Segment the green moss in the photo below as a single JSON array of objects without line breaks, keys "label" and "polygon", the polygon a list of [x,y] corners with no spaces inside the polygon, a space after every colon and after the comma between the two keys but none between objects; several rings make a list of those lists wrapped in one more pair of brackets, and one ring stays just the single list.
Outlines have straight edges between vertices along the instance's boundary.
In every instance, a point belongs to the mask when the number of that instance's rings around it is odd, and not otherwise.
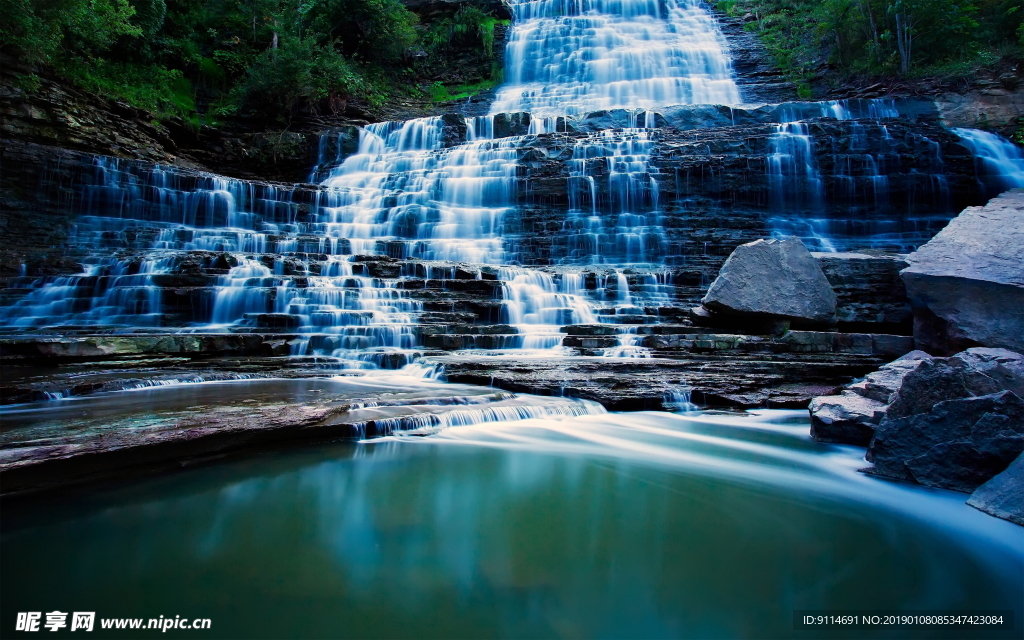
[{"label": "green moss", "polygon": [[1012,141],[1019,145],[1024,145],[1024,116],[1017,118],[1016,125],[1016,129],[1011,136]]},{"label": "green moss", "polygon": [[61,66],[61,70],[78,84],[88,90],[98,94],[124,100],[132,105],[149,111],[162,118],[177,116],[198,126],[193,85],[180,71],[164,68],[158,65],[143,65],[115,62],[101,59],[71,59]]},{"label": "green moss", "polygon": [[502,82],[500,72],[498,77],[484,80],[476,83],[462,84],[451,87],[447,87],[440,82],[436,82],[431,85],[428,90],[428,96],[431,101],[437,103],[463,99],[471,97],[479,93],[496,88]]}]

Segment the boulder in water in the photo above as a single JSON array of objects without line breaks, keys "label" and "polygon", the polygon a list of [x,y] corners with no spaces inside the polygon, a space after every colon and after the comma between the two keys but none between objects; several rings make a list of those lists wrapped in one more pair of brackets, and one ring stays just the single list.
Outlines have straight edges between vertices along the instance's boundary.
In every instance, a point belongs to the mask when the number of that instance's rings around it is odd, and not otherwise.
[{"label": "boulder in water", "polygon": [[869,374],[862,380],[846,386],[840,395],[821,396],[813,399],[809,406],[811,421],[811,434],[815,441],[868,446],[877,427],[886,416],[889,405],[895,397],[907,373],[915,369],[919,361],[932,358],[927,353],[915,351],[883,366],[879,370]]},{"label": "boulder in water", "polygon": [[851,444],[862,446],[867,446],[874,434],[875,429],[885,415],[886,404],[867,398],[851,391],[843,391],[841,395],[816,397],[809,404],[809,410],[812,419],[811,434],[815,441]]},{"label": "boulder in water", "polygon": [[908,256],[909,267],[901,272],[914,312],[914,333],[919,347],[935,353],[951,353],[968,346],[985,346],[1024,350],[1024,190],[1013,190],[993,199],[985,207],[968,207],[930,241]]},{"label": "boulder in water", "polygon": [[1024,401],[1010,390],[978,397],[956,399],[936,403],[929,412],[893,419],[887,417],[878,428],[868,450],[868,458],[875,466],[868,471],[875,475],[914,481],[923,485],[970,492],[1006,468],[1024,449]]},{"label": "boulder in water", "polygon": [[967,504],[989,514],[1024,526],[1024,452],[1005,470],[976,489],[967,501]]},{"label": "boulder in water", "polygon": [[1024,397],[1024,355],[1003,349],[973,348],[947,359],[923,360],[904,376],[887,412],[887,418],[894,419],[929,412],[940,401],[991,394],[1004,390],[1011,390],[1020,397]]},{"label": "boulder in water", "polygon": [[716,313],[731,315],[767,316],[814,323],[828,323],[835,319],[836,297],[820,266],[800,240],[792,236],[781,239],[760,240],[737,247],[727,260],[702,302],[706,308]]}]

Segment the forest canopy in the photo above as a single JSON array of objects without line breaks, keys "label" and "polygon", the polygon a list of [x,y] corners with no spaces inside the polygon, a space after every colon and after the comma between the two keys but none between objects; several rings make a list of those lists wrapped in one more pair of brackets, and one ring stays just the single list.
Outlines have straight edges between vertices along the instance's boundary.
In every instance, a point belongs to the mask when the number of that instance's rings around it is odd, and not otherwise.
[{"label": "forest canopy", "polygon": [[[440,57],[453,40],[491,48],[496,17],[470,6],[426,28],[399,0],[0,0],[4,21],[0,26],[0,51],[30,64],[45,64],[89,90],[118,97],[162,116],[180,116],[197,124],[200,113],[206,122],[241,113],[283,114],[286,119],[298,109],[335,111],[353,97],[374,105],[401,91],[416,92],[411,65],[418,59]],[[38,80],[29,74],[19,80],[28,89]]]},{"label": "forest canopy", "polygon": [[830,67],[845,75],[922,77],[928,75],[966,77],[979,67],[996,64],[1001,59],[1019,60],[1024,50],[1024,0],[719,0],[716,4],[719,9],[735,16],[748,16],[747,29],[758,33],[783,69],[799,81],[814,77],[822,67]]}]

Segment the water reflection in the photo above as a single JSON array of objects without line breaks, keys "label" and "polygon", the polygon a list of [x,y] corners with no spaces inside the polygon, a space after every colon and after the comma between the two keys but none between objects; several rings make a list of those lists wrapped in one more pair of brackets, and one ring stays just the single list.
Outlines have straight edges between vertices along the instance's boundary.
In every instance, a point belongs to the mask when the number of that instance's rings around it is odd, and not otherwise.
[{"label": "water reflection", "polygon": [[1016,608],[1020,620],[1024,553],[1018,527],[965,507],[962,495],[883,482],[856,473],[862,450],[814,444],[806,435],[807,427],[795,412],[770,412],[751,416],[621,414],[453,428],[429,438],[394,438],[273,454],[189,471],[79,498],[5,512],[2,552],[3,617],[19,610],[97,610],[100,615],[199,615],[212,618],[217,637],[789,637],[792,609],[861,608],[869,609]]}]

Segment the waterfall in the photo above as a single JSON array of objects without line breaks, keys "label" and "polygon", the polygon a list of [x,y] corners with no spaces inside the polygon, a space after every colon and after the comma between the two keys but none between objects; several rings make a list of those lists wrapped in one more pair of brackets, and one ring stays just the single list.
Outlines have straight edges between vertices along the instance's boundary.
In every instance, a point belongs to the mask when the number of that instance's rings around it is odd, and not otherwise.
[{"label": "waterfall", "polygon": [[[569,253],[562,262],[605,263],[634,263],[655,262],[664,256],[665,233],[658,219],[658,187],[654,176],[658,171],[648,162],[655,142],[649,131],[639,128],[629,128],[618,131],[601,131],[575,141],[570,162],[569,193],[571,207],[563,227],[570,237]],[[602,194],[594,173],[605,174],[607,187]]]},{"label": "waterfall", "polygon": [[643,337],[637,334],[638,326],[622,326],[617,336],[619,343],[617,346],[608,348],[603,352],[603,357],[616,358],[640,358],[644,359],[653,357],[652,356],[649,348],[642,346]]},{"label": "waterfall", "polygon": [[823,182],[816,165],[816,156],[813,137],[810,135],[807,123],[795,122],[776,125],[776,130],[769,140],[768,172],[773,208],[782,209],[800,208],[813,209],[820,207],[823,199]]},{"label": "waterfall", "polygon": [[379,254],[381,242],[393,241],[385,251],[393,257],[497,264],[503,261],[501,230],[503,217],[513,204],[518,153],[515,139],[483,140],[444,150],[441,146],[444,125],[440,117],[370,125],[362,130],[358,151],[333,170],[323,184],[333,190],[322,209],[323,222],[315,229],[328,238],[348,239],[354,254]]},{"label": "waterfall", "polygon": [[[939,143],[919,135],[909,153],[906,134],[891,144],[886,122],[901,115],[892,99],[811,102],[749,108],[717,108],[741,102],[726,45],[712,16],[699,0],[513,0],[514,21],[506,52],[506,78],[487,116],[466,118],[456,114],[366,125],[353,140],[351,129],[323,134],[308,179],[318,187],[249,182],[173,167],[101,157],[73,187],[77,216],[67,242],[68,254],[82,265],[81,273],[11,276],[0,309],[0,326],[13,329],[153,330],[279,334],[271,354],[332,357],[349,367],[412,367],[430,334],[460,337],[436,348],[561,348],[564,324],[612,324],[618,341],[601,342],[608,357],[651,357],[636,327],[649,322],[678,322],[677,289],[668,268],[685,265],[687,186],[665,169],[668,158],[730,157],[707,135],[691,146],[679,132],[705,127],[776,126],[765,141],[725,140],[752,157],[768,150],[762,183],[754,189],[755,208],[772,208],[768,232],[798,235],[816,249],[843,250],[842,238],[874,234],[890,245],[913,245],[924,232],[907,239],[897,221],[871,219],[863,210],[898,210],[896,180],[890,188],[888,173],[905,158],[925,158],[932,166],[911,175],[907,199],[948,193]],[[981,179],[1024,186],[1021,152],[1007,141],[980,131],[958,130],[964,144],[976,154]],[[818,129],[852,119],[849,148],[826,145]],[[697,163],[701,181],[722,181],[716,166]],[[471,325],[498,322],[512,326],[488,334]],[[716,205],[697,191],[694,206],[714,213]],[[736,185],[737,209],[743,209],[746,185]],[[666,124],[686,104],[689,116]]]},{"label": "waterfall", "polygon": [[1000,190],[1024,187],[1024,154],[1019,146],[996,134],[974,129],[957,128],[953,130],[975,157],[976,163],[982,178],[994,181]]},{"label": "waterfall", "polygon": [[528,349],[548,349],[560,346],[563,337],[558,328],[564,325],[593,323],[597,322],[592,306],[586,299],[577,294],[560,291],[551,275],[537,270],[502,267],[499,271],[499,279],[502,283],[503,301],[502,305],[503,321],[516,326],[522,336],[522,347]]},{"label": "waterfall", "polygon": [[698,0],[518,0],[511,3],[515,21],[506,50],[506,83],[492,106],[492,113],[530,111],[538,120],[616,108],[645,109],[678,104],[732,104],[741,102],[725,43],[713,18]]}]

